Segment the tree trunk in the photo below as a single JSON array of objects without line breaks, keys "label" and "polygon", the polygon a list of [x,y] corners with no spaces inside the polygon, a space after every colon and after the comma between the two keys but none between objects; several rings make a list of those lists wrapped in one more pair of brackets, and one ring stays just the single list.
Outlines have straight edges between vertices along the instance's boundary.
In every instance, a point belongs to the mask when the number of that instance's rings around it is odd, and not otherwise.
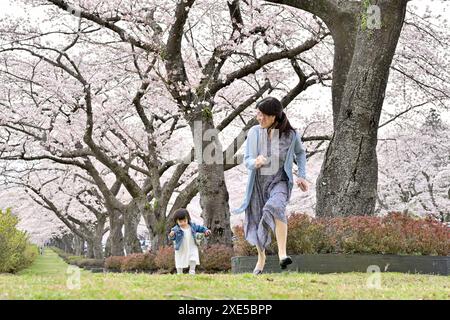
[{"label": "tree trunk", "polygon": [[95,229],[95,233],[92,241],[94,258],[97,259],[103,259],[104,257],[103,247],[102,245],[104,226],[105,226],[106,218],[104,217],[100,217],[102,218],[98,218],[97,223]]},{"label": "tree trunk", "polygon": [[154,252],[155,252],[161,248],[161,247],[169,245],[169,241],[167,235],[165,234],[158,234],[150,238],[151,247],[151,251]]},{"label": "tree trunk", "polygon": [[67,253],[74,254],[75,254],[75,251],[73,245],[73,241],[74,235],[70,234],[72,235],[67,235],[63,236],[62,241],[62,247],[61,249]]},{"label": "tree trunk", "polygon": [[84,252],[85,240],[80,237],[75,235],[73,241],[74,241],[74,245],[75,255],[78,256],[83,256],[84,254]]},{"label": "tree trunk", "polygon": [[93,256],[95,259],[102,259],[104,258],[101,238],[99,238],[95,237],[92,242],[92,246]]},{"label": "tree trunk", "polygon": [[334,41],[334,55],[332,85],[332,97],[333,119],[333,128],[336,129],[342,100],[345,87],[347,80],[347,76],[351,65],[354,52],[355,43],[358,24],[357,18],[353,15],[349,14],[344,14],[341,16],[336,17],[336,21],[331,29],[332,36]]},{"label": "tree trunk", "polygon": [[153,252],[157,251],[159,248],[168,244],[168,240],[167,237],[170,226],[167,225],[167,221],[166,212],[167,204],[159,203],[159,199],[156,204],[152,205],[145,200],[141,200],[140,202],[136,202],[138,209],[142,214],[149,234],[150,242],[150,250]]},{"label": "tree trunk", "polygon": [[114,211],[109,214],[110,232],[107,246],[110,248],[108,253],[112,256],[124,256],[124,244],[122,230],[123,224],[123,220],[120,212]]},{"label": "tree trunk", "polygon": [[[337,112],[338,116],[335,122],[335,131],[328,147],[317,184],[317,203],[316,216],[373,215],[375,207],[377,192],[378,167],[376,151],[378,126],[391,64],[403,23],[406,6],[406,1],[379,1],[381,12],[381,29],[370,29],[359,26],[356,35],[353,55],[342,95],[338,100],[335,96],[332,103],[342,100],[339,106],[333,106],[333,110]],[[333,76],[341,72],[339,64],[334,66]],[[340,58],[348,64],[348,56],[344,55]],[[352,41],[350,33],[347,40],[350,46]],[[345,39],[339,38],[340,46]],[[353,23],[346,20],[341,23]],[[336,88],[333,93],[340,90]]]},{"label": "tree trunk", "polygon": [[125,250],[127,255],[134,253],[142,253],[142,249],[139,240],[137,236],[137,230],[138,226],[141,216],[141,214],[137,207],[133,206],[124,214],[124,234]]},{"label": "tree trunk", "polygon": [[111,245],[111,237],[109,234],[105,244],[104,256],[105,258],[108,257],[112,256]]},{"label": "tree trunk", "polygon": [[198,188],[200,195],[200,205],[202,209],[202,216],[204,219],[204,225],[211,230],[211,235],[209,241],[210,244],[219,243],[232,246],[232,234],[230,224],[229,196],[225,182],[224,171],[224,163],[222,147],[212,120],[212,116],[208,116],[204,108],[196,118],[196,121],[190,123],[194,138],[196,159],[199,163],[198,172]]},{"label": "tree trunk", "polygon": [[94,244],[92,239],[88,239],[87,242],[87,258],[91,259],[95,258],[94,253]]}]

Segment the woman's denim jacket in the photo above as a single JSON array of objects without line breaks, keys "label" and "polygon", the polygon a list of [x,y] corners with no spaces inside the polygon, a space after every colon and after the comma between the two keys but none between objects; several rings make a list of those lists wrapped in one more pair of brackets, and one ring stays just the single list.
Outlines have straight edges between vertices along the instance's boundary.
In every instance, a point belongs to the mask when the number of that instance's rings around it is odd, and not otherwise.
[{"label": "woman's denim jacket", "polygon": [[[259,125],[255,125],[248,132],[244,157],[244,163],[248,171],[248,179],[246,191],[243,203],[239,208],[232,210],[232,214],[237,214],[243,212],[249,206],[255,180],[256,170],[255,164],[259,149],[259,131],[264,129]],[[298,176],[302,178],[306,178],[306,151],[301,141],[300,135],[296,132],[288,151],[284,165],[284,169],[289,179],[288,184],[289,189],[292,190],[294,184],[293,173],[293,162],[296,161],[298,168]]]}]

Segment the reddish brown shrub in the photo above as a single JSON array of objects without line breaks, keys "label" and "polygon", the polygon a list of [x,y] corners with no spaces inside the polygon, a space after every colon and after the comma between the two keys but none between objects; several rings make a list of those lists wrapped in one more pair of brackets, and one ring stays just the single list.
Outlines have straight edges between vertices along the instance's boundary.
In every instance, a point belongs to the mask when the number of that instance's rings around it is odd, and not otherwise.
[{"label": "reddish brown shrub", "polygon": [[[287,250],[289,254],[336,253],[382,254],[439,255],[446,256],[450,254],[450,229],[444,224],[429,217],[425,219],[411,217],[405,214],[397,212],[392,212],[384,217],[364,216],[357,216],[326,218],[311,218],[303,214],[292,214],[288,219],[288,233]],[[256,251],[244,240],[242,227],[237,227],[235,233],[236,238],[235,245],[236,253],[240,255],[255,255]],[[272,241],[271,248],[275,248],[276,242]]]},{"label": "reddish brown shrub", "polygon": [[398,212],[393,212],[383,218],[387,236],[385,240],[385,247],[386,251],[393,252],[393,248],[397,248],[403,254],[432,255],[441,255],[445,256],[450,254],[450,228],[444,224],[430,217],[423,219],[409,217],[408,215]]},{"label": "reddish brown shrub", "polygon": [[121,271],[130,272],[153,271],[156,269],[155,258],[155,254],[149,253],[142,254],[131,254],[125,257],[122,261],[121,267]]},{"label": "reddish brown shrub", "polygon": [[125,258],[124,256],[112,256],[105,259],[105,268],[108,270],[117,271],[121,271],[122,265]]},{"label": "reddish brown shrub", "polygon": [[243,226],[236,226],[233,230],[234,235],[234,239],[233,243],[234,251],[237,256],[248,256],[257,255],[257,251],[255,246],[250,245],[245,239]]},{"label": "reddish brown shrub", "polygon": [[166,247],[161,247],[156,253],[156,255],[154,261],[155,264],[158,269],[162,269],[166,271],[172,272],[175,268],[174,246],[164,246]]},{"label": "reddish brown shrub", "polygon": [[290,254],[307,254],[319,252],[325,247],[326,239],[325,227],[319,220],[313,219],[309,216],[305,214],[291,214],[288,219],[288,239],[286,245],[287,252]]},{"label": "reddish brown shrub", "polygon": [[214,244],[209,246],[202,251],[200,259],[201,265],[201,269],[209,272],[226,271],[231,270],[231,259],[234,253],[232,248],[225,245],[219,244]]}]

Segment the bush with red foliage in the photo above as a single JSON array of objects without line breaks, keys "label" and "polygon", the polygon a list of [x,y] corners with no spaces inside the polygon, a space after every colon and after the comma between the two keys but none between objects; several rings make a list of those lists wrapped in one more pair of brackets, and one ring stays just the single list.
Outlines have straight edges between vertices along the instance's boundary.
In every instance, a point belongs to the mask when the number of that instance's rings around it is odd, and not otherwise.
[{"label": "bush with red foliage", "polygon": [[121,271],[123,262],[125,258],[124,256],[111,256],[105,259],[105,264],[104,264],[106,269],[112,271]]},{"label": "bush with red foliage", "polygon": [[154,261],[157,268],[164,272],[173,272],[175,269],[174,246],[164,246],[159,249],[156,253],[156,255]]},{"label": "bush with red foliage", "polygon": [[125,256],[122,262],[121,267],[121,271],[130,272],[138,272],[153,271],[157,269],[155,262],[155,254],[149,253],[140,253],[138,254],[132,254]]},{"label": "bush with red foliage", "polygon": [[[357,216],[326,218],[312,218],[304,214],[292,214],[288,219],[288,229],[287,252],[291,254],[338,253],[350,254],[354,253],[365,254],[427,255],[437,255],[446,256],[450,254],[450,228],[444,224],[429,217],[425,219],[411,217],[405,214],[397,212],[392,212],[383,217],[367,216]],[[234,230],[236,239],[234,248],[237,255],[256,255],[254,248],[244,240],[242,226]],[[272,252],[276,247],[275,238],[268,249]]]},{"label": "bush with red foliage", "polygon": [[255,246],[253,246],[245,240],[243,226],[239,225],[233,228],[233,235],[234,233],[233,241],[234,252],[241,256],[250,256],[257,255],[257,251]]},{"label": "bush with red foliage", "polygon": [[233,248],[227,246],[222,244],[214,244],[205,248],[201,253],[200,260],[201,264],[199,269],[208,272],[227,271],[231,270],[231,259],[234,253]]},{"label": "bush with red foliage", "polygon": [[[288,223],[288,237],[286,245],[287,253],[295,252],[298,254],[309,254],[319,252],[326,252],[330,250],[331,245],[326,235],[326,225],[323,224],[307,215],[299,214],[301,215],[296,214],[289,216]],[[276,246],[276,241],[275,237],[271,237],[274,239],[274,243]]]}]

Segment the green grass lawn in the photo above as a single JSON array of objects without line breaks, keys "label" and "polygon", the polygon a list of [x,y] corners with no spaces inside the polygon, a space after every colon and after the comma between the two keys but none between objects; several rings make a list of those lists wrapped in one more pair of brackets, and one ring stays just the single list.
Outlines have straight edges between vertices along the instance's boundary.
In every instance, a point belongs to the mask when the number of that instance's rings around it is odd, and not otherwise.
[{"label": "green grass lawn", "polygon": [[324,275],[303,273],[268,274],[256,277],[250,274],[230,274],[162,275],[118,273],[92,273],[81,269],[80,274],[79,288],[75,285],[79,282],[72,280],[73,270],[52,251],[47,249],[43,256],[39,256],[33,266],[16,275],[0,274],[0,299],[194,299],[450,299],[450,276],[417,275],[396,273],[381,273],[380,288],[367,288],[368,274],[360,273],[328,274]]}]

